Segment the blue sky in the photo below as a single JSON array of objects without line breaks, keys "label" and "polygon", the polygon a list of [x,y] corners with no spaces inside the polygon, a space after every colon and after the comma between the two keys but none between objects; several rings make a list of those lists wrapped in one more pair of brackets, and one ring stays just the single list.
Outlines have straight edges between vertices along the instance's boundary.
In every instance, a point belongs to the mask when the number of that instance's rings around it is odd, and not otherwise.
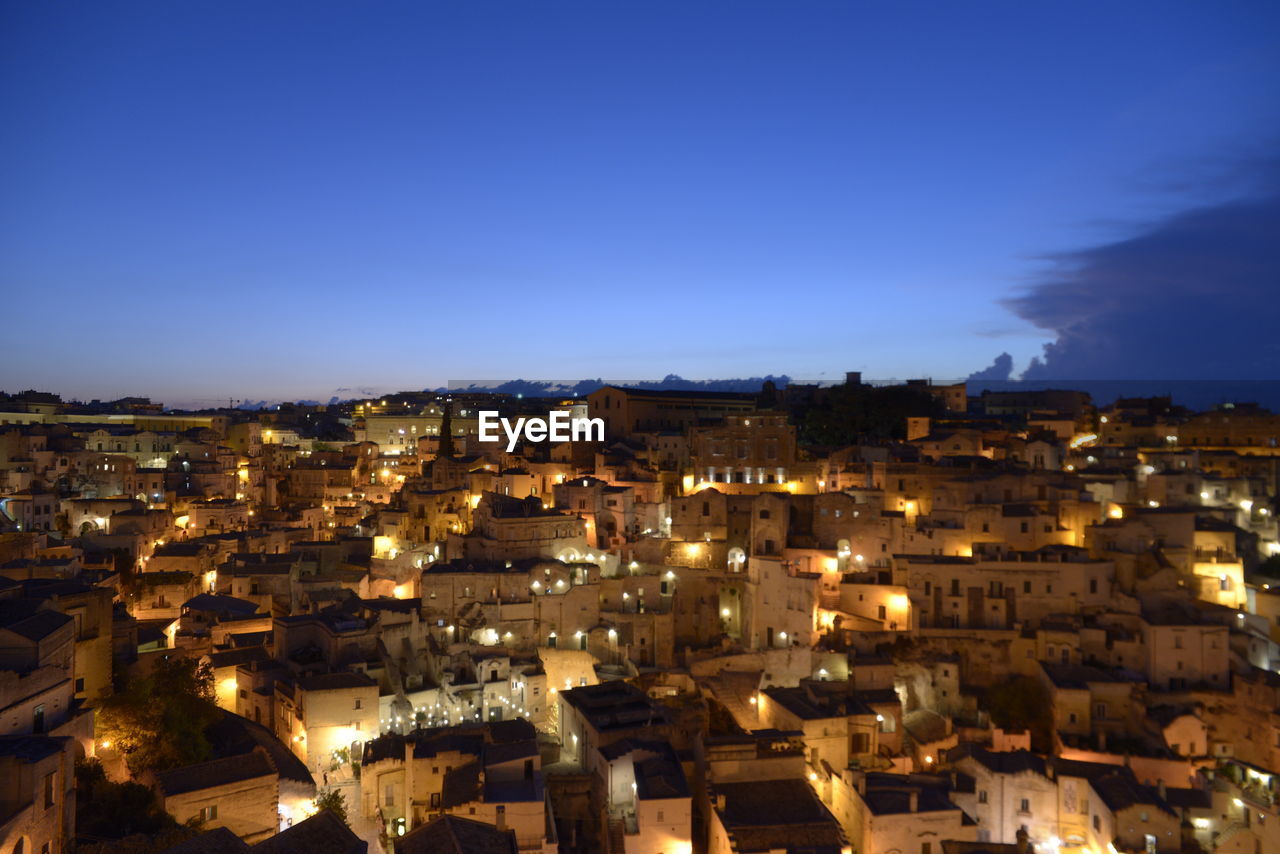
[{"label": "blue sky", "polygon": [[1225,201],[1241,188],[1221,175],[1275,141],[1280,111],[1280,5],[1272,2],[582,2],[186,2],[3,3],[0,23],[0,281],[7,309],[0,349],[0,388],[38,387],[84,398],[144,393],[163,400],[324,397],[339,388],[423,388],[462,378],[719,377],[776,374],[829,379],[855,368],[872,377],[965,376],[1007,350],[1022,367],[1056,336],[1012,312],[1002,301],[1036,283],[1048,256],[1120,239],[1182,209]]}]

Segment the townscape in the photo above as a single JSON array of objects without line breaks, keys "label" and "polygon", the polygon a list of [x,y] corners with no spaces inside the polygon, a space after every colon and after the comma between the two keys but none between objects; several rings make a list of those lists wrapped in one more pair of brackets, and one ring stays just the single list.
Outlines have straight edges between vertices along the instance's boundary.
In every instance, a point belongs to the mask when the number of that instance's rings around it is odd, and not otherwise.
[{"label": "townscape", "polygon": [[[604,387],[578,398],[531,398],[473,392],[408,392],[344,403],[175,412],[144,398],[84,403],[33,390],[0,397],[0,851],[527,852],[578,854],[875,854],[1280,852],[1280,544],[1275,515],[1280,417],[1244,401],[1194,413],[1167,397],[1100,400],[1070,389],[971,392],[964,383],[873,385],[850,373],[842,384],[765,386],[756,394]],[[601,419],[603,441],[478,442],[479,412]]]}]

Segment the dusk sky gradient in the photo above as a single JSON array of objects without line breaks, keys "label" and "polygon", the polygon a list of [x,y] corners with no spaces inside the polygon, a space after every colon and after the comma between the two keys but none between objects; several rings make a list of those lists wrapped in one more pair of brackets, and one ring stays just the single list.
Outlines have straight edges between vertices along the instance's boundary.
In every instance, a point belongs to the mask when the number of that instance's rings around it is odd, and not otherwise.
[{"label": "dusk sky gradient", "polygon": [[1007,350],[1019,371],[1055,337],[1008,308],[1055,257],[1119,241],[1184,211],[1220,205],[1256,189],[1232,167],[1263,157],[1280,135],[1280,2],[582,2],[7,2],[0,6],[0,276],[5,318],[0,336],[0,389],[39,388],[81,398],[144,394],[167,402],[328,397],[340,389],[426,388],[465,378],[706,378],[776,374],[828,380],[860,368],[868,377],[963,377]]}]

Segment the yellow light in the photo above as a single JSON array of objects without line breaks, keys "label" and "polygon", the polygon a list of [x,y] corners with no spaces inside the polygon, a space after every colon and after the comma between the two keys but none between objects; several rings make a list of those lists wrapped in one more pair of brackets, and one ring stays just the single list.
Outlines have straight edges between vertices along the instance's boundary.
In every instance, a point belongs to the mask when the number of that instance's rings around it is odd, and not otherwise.
[{"label": "yellow light", "polygon": [[1116,505],[1111,505],[1108,511],[1108,516],[1113,519],[1122,519],[1124,514],[1122,506]]}]

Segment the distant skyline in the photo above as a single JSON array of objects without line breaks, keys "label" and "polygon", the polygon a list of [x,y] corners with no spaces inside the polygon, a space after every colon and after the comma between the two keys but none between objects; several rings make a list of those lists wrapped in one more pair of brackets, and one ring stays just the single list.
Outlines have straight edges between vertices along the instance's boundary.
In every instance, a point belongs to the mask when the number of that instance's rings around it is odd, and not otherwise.
[{"label": "distant skyline", "polygon": [[0,12],[0,281],[6,313],[0,340],[0,390],[39,388],[82,399],[143,395],[170,402],[303,399],[436,387],[467,377],[731,378],[775,374],[831,382],[856,369],[871,377],[961,378],[987,367],[1040,377],[1270,379],[1280,373],[1273,323],[1279,279],[1280,5],[1270,2],[827,3],[823,2],[442,3],[224,2],[6,4]]}]

